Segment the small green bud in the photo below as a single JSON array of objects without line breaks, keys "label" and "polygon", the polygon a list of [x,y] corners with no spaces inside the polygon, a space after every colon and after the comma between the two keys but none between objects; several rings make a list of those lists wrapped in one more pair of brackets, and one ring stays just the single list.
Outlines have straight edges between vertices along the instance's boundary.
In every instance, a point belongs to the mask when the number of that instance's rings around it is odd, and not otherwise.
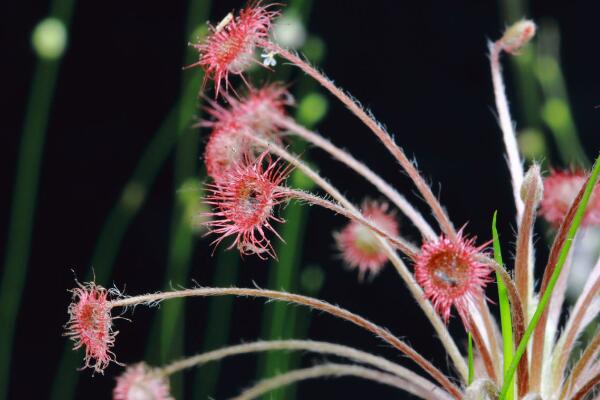
[{"label": "small green bud", "polygon": [[63,22],[57,18],[49,17],[40,21],[35,27],[32,33],[31,38],[32,46],[38,57],[45,60],[55,60],[60,58],[64,53],[68,40],[68,32]]},{"label": "small green bud", "polygon": [[314,92],[303,97],[298,106],[297,111],[297,118],[300,123],[309,126],[314,126],[322,120],[326,114],[328,109],[328,101],[324,96],[318,93]]}]

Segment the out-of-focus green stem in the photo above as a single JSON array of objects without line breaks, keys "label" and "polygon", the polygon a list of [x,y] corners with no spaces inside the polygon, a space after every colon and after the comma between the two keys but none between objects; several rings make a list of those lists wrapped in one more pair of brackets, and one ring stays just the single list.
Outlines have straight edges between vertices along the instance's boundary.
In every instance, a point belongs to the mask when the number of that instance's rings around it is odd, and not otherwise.
[{"label": "out-of-focus green stem", "polygon": [[[109,281],[122,240],[129,226],[145,202],[146,195],[156,176],[172,151],[175,144],[182,133],[180,126],[188,127],[192,121],[192,115],[182,113],[182,104],[179,100],[169,112],[156,133],[146,147],[131,177],[124,187],[119,199],[111,211],[102,229],[92,256],[91,266],[95,269],[87,274],[86,281],[95,278],[97,283],[106,286]],[[72,344],[67,342],[52,385],[51,400],[63,400],[73,398],[78,377],[76,369],[81,362],[81,356],[71,350]],[[196,93],[198,82],[186,82],[188,86],[187,93]],[[183,121],[184,114],[189,116],[187,122]]]},{"label": "out-of-focus green stem", "polygon": [[95,277],[97,283],[104,285],[108,284],[122,240],[129,226],[145,202],[147,193],[155,178],[172,150],[177,139],[177,111],[180,107],[178,102],[169,112],[154,136],[146,147],[131,177],[124,187],[117,202],[108,215],[100,234],[93,254],[91,264],[94,269],[94,273],[89,272],[86,281]]},{"label": "out-of-focus green stem", "polygon": [[[281,234],[286,243],[280,243],[277,250],[280,259],[271,266],[269,281],[269,287],[280,290],[287,290],[296,291],[298,285],[304,234],[309,210],[304,206],[295,202],[288,205],[284,211],[283,219],[287,222],[281,228]],[[299,327],[304,327],[303,332],[307,329],[308,321],[299,321],[299,318],[309,318],[308,314],[299,312],[295,309],[291,310],[284,305],[275,303],[265,308],[263,319],[263,335],[271,339],[293,338]],[[269,377],[288,370],[294,358],[289,354],[270,352],[264,356],[262,367],[258,367],[264,377]],[[291,179],[293,187],[303,189],[311,189],[312,183],[298,171],[294,171]],[[323,110],[314,110],[318,118],[313,120],[309,119],[302,121],[306,112],[306,108],[301,100],[298,112],[301,122],[310,127],[317,123],[324,114]],[[294,399],[295,393],[293,386],[275,390],[274,396],[279,398]],[[301,152],[307,147],[305,143],[297,141],[293,143],[295,152]],[[307,88],[300,86],[299,91]],[[308,96],[304,98],[312,98]]]},{"label": "out-of-focus green stem", "polygon": [[[197,166],[199,139],[197,131],[189,126],[201,99],[198,94],[203,74],[199,68],[184,74],[179,115],[178,131],[182,132],[177,144],[175,158],[174,178],[175,190],[179,190],[184,182],[197,174]],[[193,251],[194,238],[192,224],[186,205],[179,201],[175,201],[171,225],[171,235],[165,280],[165,285],[167,289],[173,284],[183,284],[188,277]],[[160,322],[160,357],[161,363],[167,363],[184,354],[184,299],[180,299],[163,305],[157,316]],[[190,41],[198,39],[192,37],[199,22],[205,22],[209,16],[210,0],[190,0],[187,13],[186,36]],[[183,377],[179,375],[171,379],[171,394],[176,398],[183,398]],[[190,49],[186,53],[184,65],[190,64],[198,54]]]},{"label": "out-of-focus green stem", "polygon": [[[24,284],[26,279],[30,252],[41,163],[50,111],[60,66],[60,58],[51,60],[41,58],[37,60],[32,80],[18,155],[13,195],[11,206],[3,275],[0,285],[0,326],[2,330],[0,337],[0,400],[6,399],[8,395],[10,369],[16,318],[20,306]],[[75,2],[71,0],[56,0],[51,3],[50,15],[61,22],[68,33]]]},{"label": "out-of-focus green stem", "polygon": [[[222,347],[227,344],[229,336],[233,302],[234,299],[230,297],[212,298],[209,303],[209,309],[206,321],[205,335],[203,347],[203,352],[209,351]],[[221,251],[218,256],[213,279],[213,286],[218,287],[224,287],[233,285],[237,280],[240,256],[236,250],[230,251]],[[194,389],[192,398],[199,399],[216,398],[216,390],[221,366],[220,362],[203,366],[202,369],[197,371],[194,381]]]},{"label": "out-of-focus green stem", "polygon": [[[295,202],[286,207],[283,217],[287,222],[281,228],[281,234],[286,243],[278,246],[279,262],[273,263],[270,267],[269,287],[280,290],[294,291],[298,281],[299,273],[308,208]],[[284,303],[274,303],[264,307],[263,331],[269,339],[281,339],[290,338],[289,334],[293,333],[293,328],[295,324],[295,315]],[[263,376],[272,376],[287,370],[289,355],[281,356],[280,352],[268,352],[265,356]],[[289,398],[286,387],[278,390],[273,394],[275,398]]]},{"label": "out-of-focus green stem", "polygon": [[[154,180],[168,156],[172,151],[177,138],[177,122],[179,102],[170,111],[145,149],[131,177],[124,187],[117,202],[110,212],[99,236],[92,258],[91,265],[94,269],[87,274],[86,281],[93,279],[100,285],[107,287],[122,240],[129,226],[145,202],[146,195]],[[76,369],[81,362],[81,355],[71,350],[72,344],[69,340],[65,346],[61,360],[59,364],[51,393],[51,400],[63,400],[73,398],[78,375]]]},{"label": "out-of-focus green stem", "polygon": [[535,75],[544,93],[545,101],[542,110],[542,117],[556,140],[558,150],[563,162],[568,165],[574,164],[583,167],[589,167],[590,163],[581,144],[570,106],[564,76],[561,69],[559,61],[560,31],[557,24],[550,20],[544,20],[541,25],[539,31],[539,49],[535,65]]}]

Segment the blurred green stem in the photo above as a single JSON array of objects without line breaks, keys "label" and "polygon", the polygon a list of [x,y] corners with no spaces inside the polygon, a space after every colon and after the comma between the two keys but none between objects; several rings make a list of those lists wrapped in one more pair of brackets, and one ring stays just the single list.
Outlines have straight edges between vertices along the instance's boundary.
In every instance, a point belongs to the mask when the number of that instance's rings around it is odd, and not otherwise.
[{"label": "blurred green stem", "polygon": [[[205,326],[205,335],[203,347],[203,352],[210,351],[224,346],[228,343],[233,306],[233,298],[228,297],[210,299],[208,313]],[[224,287],[234,285],[237,280],[239,270],[240,256],[236,250],[230,251],[221,251],[218,256],[215,269],[212,286],[215,287]],[[221,366],[220,362],[204,366],[195,373],[193,399],[199,399],[216,398],[216,390]]]},{"label": "blurred green stem", "polygon": [[[174,105],[165,118],[156,133],[146,147],[131,177],[124,187],[122,192],[117,202],[110,212],[99,236],[92,258],[91,265],[93,269],[87,274],[86,281],[94,278],[98,284],[107,286],[124,236],[128,227],[139,212],[145,202],[147,194],[152,184],[183,132],[179,127],[183,126],[188,127],[192,120],[192,115],[183,113],[182,99]],[[51,400],[61,400],[70,399],[74,397],[78,376],[76,369],[81,362],[81,355],[71,349],[72,343],[67,341],[53,384],[51,395]],[[183,92],[196,94],[199,78],[195,81],[187,82],[188,88]],[[184,115],[188,115],[188,120],[183,122]]]},{"label": "blurred green stem", "polygon": [[[197,130],[190,127],[190,122],[195,114],[201,100],[198,95],[203,74],[200,69],[184,72],[179,114],[178,131],[182,133],[176,146],[174,176],[174,187],[175,191],[179,190],[184,182],[198,173],[197,166],[199,139]],[[175,193],[175,202],[171,225],[171,235],[165,280],[165,286],[168,290],[173,285],[183,284],[189,275],[194,245],[194,239],[191,219],[186,206],[183,202],[177,201],[177,193]],[[160,357],[161,363],[166,363],[184,355],[184,299],[179,300],[164,304],[157,315],[160,322]],[[186,38],[194,42],[197,38],[192,37],[198,25],[204,23],[209,17],[210,0],[190,0],[187,13],[186,32]],[[171,394],[176,398],[183,398],[183,378],[181,374],[171,379]],[[199,55],[192,49],[188,49],[185,54],[183,65],[189,65]]]},{"label": "blurred green stem", "polygon": [[[2,330],[0,337],[0,400],[6,399],[8,395],[10,368],[16,319],[19,308],[26,279],[30,253],[41,164],[50,111],[60,67],[60,58],[53,60],[38,58],[33,74],[19,150],[9,221],[4,268],[0,289],[0,326]],[[51,3],[49,15],[61,21],[68,32],[74,7],[74,0],[56,0]]]},{"label": "blurred green stem", "polygon": [[539,33],[539,50],[535,66],[536,77],[543,90],[545,101],[542,110],[542,117],[556,140],[559,153],[563,162],[568,165],[575,165],[589,168],[590,162],[581,144],[570,106],[564,77],[559,62],[560,32],[556,22],[549,20],[544,20],[540,26]]},{"label": "blurred green stem", "polygon": [[[88,272],[85,282],[95,278],[97,284],[108,286],[120,245],[128,227],[140,210],[146,200],[146,196],[156,176],[172,150],[177,138],[177,121],[179,102],[170,111],[154,136],[146,147],[131,177],[124,187],[118,200],[110,212],[100,234],[92,258],[91,265],[94,269]],[[81,362],[81,355],[71,350],[72,342],[67,341],[53,384],[51,399],[56,400],[63,400],[73,398],[78,375],[76,369]]]}]

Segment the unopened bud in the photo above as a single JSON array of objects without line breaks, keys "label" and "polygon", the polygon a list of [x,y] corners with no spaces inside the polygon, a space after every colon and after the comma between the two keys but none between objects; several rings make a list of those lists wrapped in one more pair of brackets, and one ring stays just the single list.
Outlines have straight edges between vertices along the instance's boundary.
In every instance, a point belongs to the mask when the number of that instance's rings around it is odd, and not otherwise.
[{"label": "unopened bud", "polygon": [[540,203],[543,197],[543,183],[542,178],[540,172],[540,168],[538,164],[533,164],[529,169],[525,175],[520,191],[521,199],[526,203],[528,195],[532,189],[533,190],[534,196],[534,202],[535,208]]},{"label": "unopened bud", "polygon": [[56,18],[49,17],[39,22],[34,29],[31,37],[32,45],[38,57],[47,60],[55,60],[60,58],[63,54],[67,45],[68,37],[67,29],[62,21]]},{"label": "unopened bud", "polygon": [[535,34],[536,30],[536,26],[534,22],[530,20],[522,20],[515,23],[506,30],[500,41],[505,52],[515,55],[519,53],[519,50],[531,40]]}]

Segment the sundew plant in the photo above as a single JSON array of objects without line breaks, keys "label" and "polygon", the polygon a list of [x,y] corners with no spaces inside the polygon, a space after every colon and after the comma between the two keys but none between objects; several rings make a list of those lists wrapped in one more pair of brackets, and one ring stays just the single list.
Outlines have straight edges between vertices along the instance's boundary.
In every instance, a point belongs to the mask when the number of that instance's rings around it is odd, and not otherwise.
[{"label": "sundew plant", "polygon": [[[450,365],[436,365],[394,332],[347,309],[313,297],[257,287],[209,287],[199,283],[190,288],[131,295],[90,282],[76,284],[64,333],[73,340],[75,349],[84,349],[84,367],[101,374],[108,368],[124,368],[113,389],[114,400],[173,399],[168,383],[172,376],[207,363],[242,354],[286,350],[318,353],[324,361],[329,355],[343,361],[326,361],[281,373],[240,389],[236,399],[252,399],[303,380],[349,376],[388,386],[423,399],[593,399],[600,380],[600,333],[595,330],[600,306],[600,260],[596,263],[570,311],[566,304],[567,277],[579,259],[573,256],[573,248],[590,227],[600,224],[599,160],[590,169],[546,170],[537,162],[525,162],[521,157],[503,81],[502,58],[517,57],[536,35],[536,23],[524,19],[508,27],[499,39],[489,43],[488,52],[496,109],[516,211],[515,239],[501,241],[496,230],[496,215],[490,217],[490,239],[481,239],[469,234],[469,225],[456,225],[417,167],[401,148],[401,136],[396,137],[351,95],[295,51],[283,47],[273,39],[273,25],[281,15],[281,5],[255,0],[208,26],[207,34],[191,45],[198,53],[198,59],[185,67],[187,75],[204,71],[201,97],[205,99],[206,116],[196,123],[208,134],[203,156],[208,176],[201,200],[206,209],[192,218],[206,230],[214,248],[223,247],[239,253],[245,259],[277,260],[276,244],[283,240],[278,232],[287,222],[280,214],[289,203],[324,208],[347,222],[331,239],[347,268],[367,285],[388,264],[399,274],[398,286],[411,294],[416,304],[430,322],[432,337],[441,342]],[[215,296],[249,297],[302,306],[345,321],[356,329],[365,330],[399,353],[393,360],[378,355],[378,348],[356,349],[343,344],[299,339],[245,342],[178,359],[161,366],[144,363],[123,366],[113,351],[120,319],[134,319],[130,312],[138,305],[154,306],[166,304],[176,299]],[[283,63],[290,63],[320,85],[379,140],[401,168],[431,212],[433,225],[397,190],[369,167],[369,159],[359,160],[342,147],[294,119],[290,111],[295,105],[290,82],[254,83],[246,71],[256,66],[272,72]],[[381,198],[367,198],[357,203],[345,196],[342,188],[288,146],[292,137],[323,151],[380,192]],[[548,223],[553,233],[548,258],[535,281],[536,247],[546,244],[534,241],[534,223],[538,215]],[[450,318],[458,318],[468,339],[466,346],[447,329]],[[398,221],[400,216],[418,230],[420,237],[417,241],[406,238]],[[296,188],[290,174],[301,173],[315,184],[314,189]],[[492,315],[489,302],[498,303],[499,315]],[[491,287],[498,294],[488,298]]]}]

